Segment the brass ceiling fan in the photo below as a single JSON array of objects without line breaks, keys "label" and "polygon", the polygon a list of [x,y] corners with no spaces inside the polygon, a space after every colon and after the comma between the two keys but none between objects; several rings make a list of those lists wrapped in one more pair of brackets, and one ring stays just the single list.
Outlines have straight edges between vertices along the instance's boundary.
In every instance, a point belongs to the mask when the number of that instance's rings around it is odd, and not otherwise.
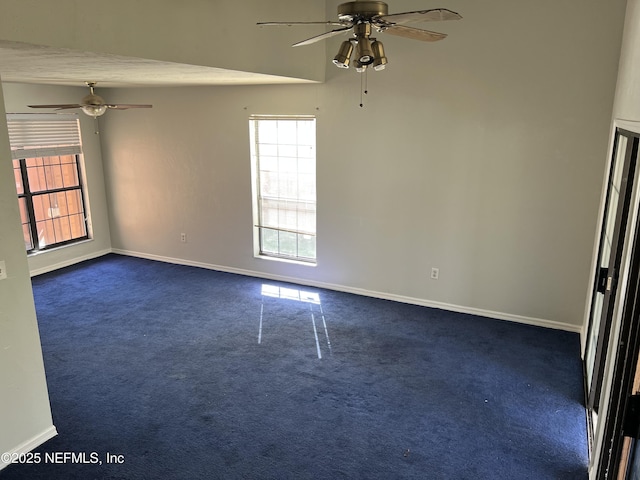
[{"label": "brass ceiling fan", "polygon": [[335,65],[341,68],[348,68],[354,51],[353,63],[358,72],[364,72],[370,65],[375,70],[383,70],[388,62],[382,43],[375,38],[370,36],[375,32],[389,34],[417,40],[431,42],[444,39],[447,35],[442,33],[406,26],[405,24],[429,21],[457,20],[462,18],[459,14],[447,9],[434,9],[388,14],[388,6],[385,2],[357,0],[338,5],[338,21],[300,22],[259,22],[258,25],[271,26],[316,25],[327,25],[340,27],[330,31],[293,44],[293,47],[308,45],[346,32],[353,31],[353,38],[342,42],[339,50],[333,61]]},{"label": "brass ceiling fan", "polygon": [[42,105],[27,105],[31,108],[54,108],[59,110],[80,108],[84,113],[95,118],[104,114],[109,109],[122,110],[136,108],[152,108],[152,105],[138,104],[107,104],[104,99],[98,95],[94,93],[95,82],[85,82],[91,92],[82,99],[79,104],[64,104]]}]

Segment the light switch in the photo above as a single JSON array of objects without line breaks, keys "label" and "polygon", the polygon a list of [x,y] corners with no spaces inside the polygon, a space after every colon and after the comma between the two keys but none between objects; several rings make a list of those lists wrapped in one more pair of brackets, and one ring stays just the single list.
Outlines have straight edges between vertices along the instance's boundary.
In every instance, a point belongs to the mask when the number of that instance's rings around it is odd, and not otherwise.
[{"label": "light switch", "polygon": [[6,279],[7,278],[6,269],[6,265],[4,260],[2,261],[0,261],[0,280]]}]

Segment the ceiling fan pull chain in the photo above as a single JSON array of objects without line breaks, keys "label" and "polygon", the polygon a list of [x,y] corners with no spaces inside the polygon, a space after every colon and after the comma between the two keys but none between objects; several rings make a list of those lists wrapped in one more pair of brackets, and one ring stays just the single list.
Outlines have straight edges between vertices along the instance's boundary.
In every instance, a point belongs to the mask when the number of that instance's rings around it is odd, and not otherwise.
[{"label": "ceiling fan pull chain", "polygon": [[360,101],[359,105],[362,109],[364,105],[363,102],[363,95],[367,95],[368,93],[368,83],[367,70],[364,70],[361,75]]},{"label": "ceiling fan pull chain", "polygon": [[364,94],[367,95],[368,93],[368,70],[367,68],[364,72]]}]

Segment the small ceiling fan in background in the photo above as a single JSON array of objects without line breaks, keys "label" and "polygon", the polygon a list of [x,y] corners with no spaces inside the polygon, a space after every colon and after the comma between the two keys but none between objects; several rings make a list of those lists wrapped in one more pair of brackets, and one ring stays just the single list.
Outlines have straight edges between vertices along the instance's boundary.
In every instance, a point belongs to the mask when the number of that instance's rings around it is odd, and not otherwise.
[{"label": "small ceiling fan in background", "polygon": [[136,108],[152,108],[152,105],[138,104],[107,104],[104,99],[98,95],[94,93],[95,82],[85,82],[91,92],[82,99],[79,104],[64,104],[42,105],[27,105],[31,108],[54,108],[59,110],[79,108],[86,114],[95,118],[104,114],[109,109],[122,110]]},{"label": "small ceiling fan in background", "polygon": [[442,33],[406,26],[405,24],[429,21],[457,20],[462,18],[459,14],[447,9],[434,9],[388,14],[388,6],[385,2],[357,0],[338,5],[338,21],[298,22],[260,22],[256,25],[267,26],[319,25],[327,25],[341,27],[296,43],[292,47],[308,45],[352,30],[354,37],[341,43],[338,53],[332,62],[340,68],[349,68],[354,50],[353,62],[357,72],[364,72],[370,65],[376,71],[383,70],[388,62],[382,43],[375,38],[370,36],[375,32],[389,34],[416,40],[431,42],[444,39],[447,35]]}]

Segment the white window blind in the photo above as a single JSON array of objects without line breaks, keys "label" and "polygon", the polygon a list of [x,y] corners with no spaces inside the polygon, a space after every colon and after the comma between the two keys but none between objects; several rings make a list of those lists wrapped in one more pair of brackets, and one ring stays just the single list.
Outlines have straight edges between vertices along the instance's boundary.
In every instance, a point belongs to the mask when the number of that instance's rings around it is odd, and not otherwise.
[{"label": "white window blind", "polygon": [[12,159],[31,158],[64,155],[73,155],[82,153],[78,114],[7,114],[7,121],[9,137],[11,148]]}]

